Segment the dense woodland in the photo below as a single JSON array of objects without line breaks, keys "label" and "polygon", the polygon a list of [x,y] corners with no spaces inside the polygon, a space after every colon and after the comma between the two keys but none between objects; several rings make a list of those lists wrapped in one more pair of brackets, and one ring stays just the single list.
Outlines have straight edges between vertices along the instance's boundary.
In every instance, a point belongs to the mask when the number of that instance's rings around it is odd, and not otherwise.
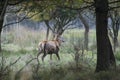
[{"label": "dense woodland", "polygon": [[120,0],[0,0],[0,80],[120,80],[120,49],[120,36],[119,32],[120,22]]}]

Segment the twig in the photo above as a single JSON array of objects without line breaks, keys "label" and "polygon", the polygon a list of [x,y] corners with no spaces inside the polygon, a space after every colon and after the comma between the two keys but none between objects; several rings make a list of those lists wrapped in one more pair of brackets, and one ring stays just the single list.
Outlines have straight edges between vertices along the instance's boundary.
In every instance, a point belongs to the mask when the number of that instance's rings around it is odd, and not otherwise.
[{"label": "twig", "polygon": [[77,27],[70,27],[68,26],[73,25],[78,22],[75,20],[73,22],[65,26],[67,27],[64,27],[64,30],[69,29],[73,29]]},{"label": "twig", "polygon": [[8,67],[7,65],[3,71],[5,71],[10,67],[13,65],[19,61],[17,60],[20,60],[21,57],[18,58],[18,59],[8,65]]},{"label": "twig", "polygon": [[3,27],[4,27],[15,24],[19,23],[26,19],[29,19],[33,17],[39,13],[34,14],[32,16],[28,17],[27,16],[27,15],[23,17],[23,18],[18,21],[12,22],[4,25]]},{"label": "twig", "polygon": [[29,63],[38,58],[33,58],[27,62],[26,63],[17,73],[16,75],[20,73]]}]

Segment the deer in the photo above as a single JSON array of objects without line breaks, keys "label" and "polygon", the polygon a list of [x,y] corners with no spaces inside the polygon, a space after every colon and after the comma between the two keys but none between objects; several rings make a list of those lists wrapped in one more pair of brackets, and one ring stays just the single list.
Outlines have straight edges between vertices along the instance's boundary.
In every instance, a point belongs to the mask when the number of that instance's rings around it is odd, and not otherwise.
[{"label": "deer", "polygon": [[60,59],[59,55],[58,51],[59,53],[59,48],[62,42],[64,42],[64,40],[60,37],[61,36],[57,34],[53,40],[47,40],[39,42],[38,47],[38,53],[37,57],[38,59],[39,55],[43,53],[42,60],[43,62],[45,57],[47,54],[50,54],[50,58],[52,61],[52,54],[56,54],[56,55],[59,61]]}]

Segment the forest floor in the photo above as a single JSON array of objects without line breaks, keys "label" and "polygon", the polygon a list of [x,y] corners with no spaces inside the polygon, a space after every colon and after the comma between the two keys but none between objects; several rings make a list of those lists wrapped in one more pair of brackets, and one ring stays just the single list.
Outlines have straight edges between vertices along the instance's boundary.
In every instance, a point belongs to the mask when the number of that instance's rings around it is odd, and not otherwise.
[{"label": "forest floor", "polygon": [[[24,48],[20,49],[17,45],[9,44],[7,44],[3,46],[3,50],[4,49],[2,52],[3,56],[4,67],[8,66],[12,63],[15,63],[7,69],[9,70],[8,75],[8,76],[3,79],[4,80],[119,80],[120,72],[119,74],[120,70],[119,66],[119,62],[117,59],[117,70],[113,70],[104,72],[97,73],[93,72],[95,71],[96,63],[96,54],[94,54],[90,51],[84,51],[84,55],[81,55],[81,53],[79,53],[80,55],[78,62],[75,59],[75,54],[71,53],[70,54],[66,53],[59,53],[61,60],[59,61],[56,56],[56,55],[53,54],[53,58],[54,59],[50,60],[50,55],[47,55],[45,58],[44,62],[42,62],[41,58],[43,54],[42,53],[39,57],[39,69],[37,69],[38,63],[37,64],[37,59],[35,59],[37,54],[37,50],[31,47]],[[17,62],[14,61],[18,60],[17,61]],[[62,52],[61,50],[60,52]]]},{"label": "forest floor", "polygon": [[[35,31],[23,28],[21,28],[20,31],[13,30],[8,32],[3,32],[2,35],[2,48],[3,50],[1,54],[0,61],[1,65],[0,66],[0,75],[2,74],[2,76],[3,77],[0,77],[0,80],[120,80],[120,55],[119,44],[116,50],[115,56],[116,58],[117,66],[116,70],[106,71],[98,73],[95,73],[96,61],[96,45],[95,32],[94,30],[90,30],[89,35],[89,50],[82,50],[83,45],[84,41],[84,30],[76,30],[66,31],[63,35],[66,41],[61,45],[59,53],[61,59],[60,61],[58,60],[57,59],[56,55],[53,55],[53,59],[51,61],[49,55],[46,56],[44,62],[42,62],[41,57],[43,55],[42,53],[39,57],[39,64],[37,59],[35,59],[38,52],[38,49],[37,51],[39,41],[41,41],[45,39],[45,31]],[[81,48],[78,53],[79,57],[77,61],[75,57],[76,56],[76,52],[74,49],[73,45],[76,45],[80,47]],[[118,36],[118,41],[120,41],[120,36]],[[20,32],[21,30],[22,32],[22,33]],[[84,52],[84,54],[81,53]],[[3,74],[7,74],[5,75],[3,75]]]}]

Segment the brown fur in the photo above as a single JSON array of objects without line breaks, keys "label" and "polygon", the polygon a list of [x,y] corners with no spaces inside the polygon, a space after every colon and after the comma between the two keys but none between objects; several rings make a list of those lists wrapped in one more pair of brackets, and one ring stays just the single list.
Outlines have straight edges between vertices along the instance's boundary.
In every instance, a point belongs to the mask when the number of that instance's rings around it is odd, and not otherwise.
[{"label": "brown fur", "polygon": [[58,55],[60,43],[58,40],[52,40],[50,41],[43,41],[39,43],[38,48],[39,52],[37,56],[37,57],[42,53],[43,53],[42,60],[43,61],[45,56],[48,54],[50,54],[52,60],[52,54],[56,54],[57,57],[60,61],[59,53]]}]

